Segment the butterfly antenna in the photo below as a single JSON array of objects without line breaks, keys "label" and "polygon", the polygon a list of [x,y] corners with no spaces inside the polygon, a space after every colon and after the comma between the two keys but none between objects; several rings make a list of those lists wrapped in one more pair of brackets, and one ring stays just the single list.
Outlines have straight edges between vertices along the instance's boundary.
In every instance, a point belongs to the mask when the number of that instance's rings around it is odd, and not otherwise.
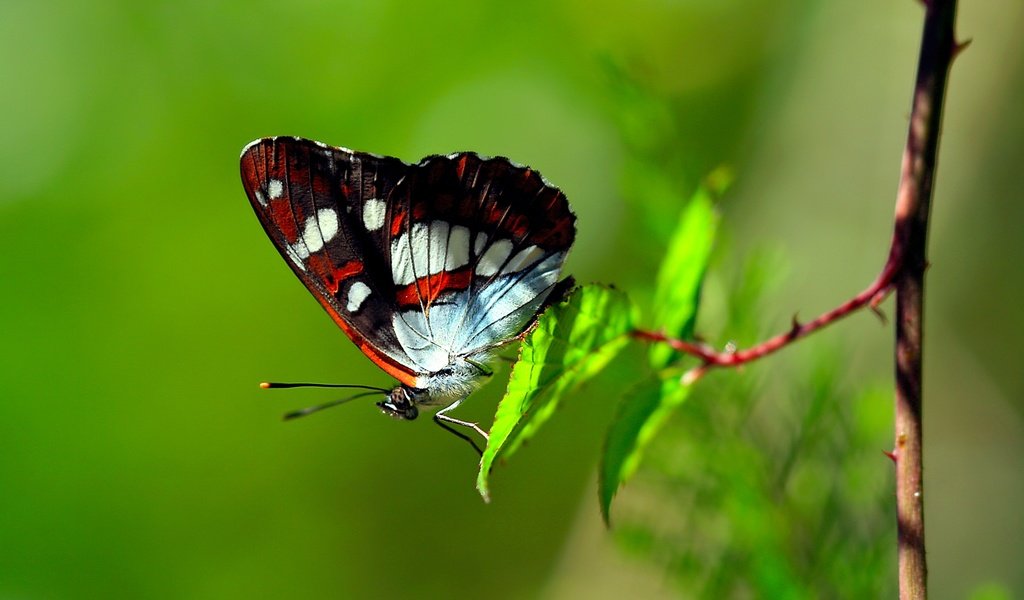
[{"label": "butterfly antenna", "polygon": [[290,420],[301,417],[354,400],[360,398],[377,394],[379,391],[371,391],[344,398],[290,412],[283,415],[283,420]]},{"label": "butterfly antenna", "polygon": [[370,390],[387,394],[390,390],[373,386],[360,385],[340,384],[307,383],[305,382],[293,383],[273,382],[260,382],[259,387],[263,389],[280,389],[306,387],[331,388],[361,389]]}]

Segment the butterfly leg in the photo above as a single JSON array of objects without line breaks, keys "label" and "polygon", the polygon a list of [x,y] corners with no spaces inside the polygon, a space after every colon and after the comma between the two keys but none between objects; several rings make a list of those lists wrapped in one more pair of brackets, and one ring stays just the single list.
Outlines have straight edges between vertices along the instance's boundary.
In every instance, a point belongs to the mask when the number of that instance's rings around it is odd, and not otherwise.
[{"label": "butterfly leg", "polygon": [[459,400],[438,411],[434,416],[434,420],[439,422],[441,421],[469,428],[475,431],[485,439],[483,440],[489,440],[489,434],[475,423],[462,420],[451,417],[446,414],[460,405],[463,400]]},{"label": "butterfly leg", "polygon": [[476,441],[466,434],[461,432],[446,424],[435,416],[433,420],[436,424],[448,432],[470,444],[478,455],[482,456],[483,450],[478,445]]}]

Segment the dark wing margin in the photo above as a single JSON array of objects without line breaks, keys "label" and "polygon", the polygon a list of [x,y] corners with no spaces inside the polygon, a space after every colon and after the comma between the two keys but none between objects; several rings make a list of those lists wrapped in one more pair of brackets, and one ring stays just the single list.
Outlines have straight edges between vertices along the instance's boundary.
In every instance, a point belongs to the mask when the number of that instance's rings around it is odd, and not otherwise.
[{"label": "dark wing margin", "polygon": [[256,140],[243,149],[240,161],[242,183],[259,220],[277,249],[298,277],[334,320],[358,347],[381,368],[407,385],[414,385],[417,374],[409,366],[410,360],[395,337],[391,321],[395,306],[383,228],[385,199],[395,183],[401,181],[410,167],[400,161],[331,147],[301,138],[279,137]]}]

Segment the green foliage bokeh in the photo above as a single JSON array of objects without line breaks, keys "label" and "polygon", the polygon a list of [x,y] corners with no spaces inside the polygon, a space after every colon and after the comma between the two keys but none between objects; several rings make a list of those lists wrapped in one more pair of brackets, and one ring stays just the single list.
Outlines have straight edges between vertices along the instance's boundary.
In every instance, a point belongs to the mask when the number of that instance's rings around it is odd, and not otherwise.
[{"label": "green foliage bokeh", "polygon": [[[833,3],[817,0],[730,2],[238,2],[12,2],[0,3],[0,487],[0,597],[246,598],[259,597],[569,597],[673,596],[699,578],[701,589],[743,594],[706,568],[711,559],[733,560],[767,589],[815,590],[791,555],[829,547],[784,535],[813,529],[822,489],[841,495],[875,519],[885,516],[885,488],[874,488],[889,440],[886,395],[891,368],[889,330],[861,314],[791,351],[715,381],[674,416],[646,454],[653,459],[621,495],[632,517],[616,535],[605,535],[594,499],[596,460],[619,399],[600,380],[565,400],[551,422],[494,477],[494,502],[485,506],[473,488],[476,457],[429,423],[385,420],[367,400],[286,424],[282,412],[337,397],[324,390],[261,392],[255,384],[266,379],[391,384],[343,336],[290,273],[260,229],[238,182],[237,153],[254,137],[287,133],[415,161],[423,155],[469,149],[531,165],[564,190],[578,215],[579,238],[567,267],[580,281],[612,282],[649,308],[657,270],[683,202],[702,176],[721,163],[733,166],[737,183],[720,207],[722,224],[696,331],[715,343],[749,343],[851,296],[872,278],[884,259],[922,15],[916,2]],[[1024,293],[1024,248],[1019,239],[1024,80],[1017,2],[964,4],[958,29],[975,42],[953,69],[932,229],[926,360],[926,482],[929,555],[934,598],[959,598],[984,584],[1022,596],[1024,377],[1012,345],[1024,337],[1024,317],[1004,309]],[[767,505],[757,476],[765,441],[788,440],[810,407],[825,407],[814,423],[845,423],[817,430],[803,447],[828,449],[825,462],[793,459],[794,491],[807,505]],[[730,503],[706,507],[694,552],[677,553],[679,513],[650,511],[682,497],[663,480],[695,484],[691,453],[716,448],[721,461],[700,485]],[[461,417],[488,423],[504,385],[491,384],[458,409]],[[884,555],[868,554],[848,572],[849,582],[895,577]],[[756,428],[738,428],[735,398],[753,398]],[[616,368],[640,374],[647,362],[623,360]],[[828,512],[850,527],[862,514]]]}]

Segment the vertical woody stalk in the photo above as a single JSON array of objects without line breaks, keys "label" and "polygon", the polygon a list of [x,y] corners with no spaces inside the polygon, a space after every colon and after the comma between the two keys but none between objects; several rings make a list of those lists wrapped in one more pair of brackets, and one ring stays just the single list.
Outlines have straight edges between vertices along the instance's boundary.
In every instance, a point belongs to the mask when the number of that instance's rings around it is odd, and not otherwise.
[{"label": "vertical woody stalk", "polygon": [[896,294],[895,369],[896,384],[895,429],[896,495],[897,499],[899,596],[902,600],[926,598],[926,566],[925,547],[922,444],[922,361],[924,276],[927,265],[926,251],[928,225],[944,97],[951,60],[962,47],[957,45],[954,35],[956,0],[925,0],[926,12],[908,136],[902,162],[890,263],[900,265],[893,282]]}]

